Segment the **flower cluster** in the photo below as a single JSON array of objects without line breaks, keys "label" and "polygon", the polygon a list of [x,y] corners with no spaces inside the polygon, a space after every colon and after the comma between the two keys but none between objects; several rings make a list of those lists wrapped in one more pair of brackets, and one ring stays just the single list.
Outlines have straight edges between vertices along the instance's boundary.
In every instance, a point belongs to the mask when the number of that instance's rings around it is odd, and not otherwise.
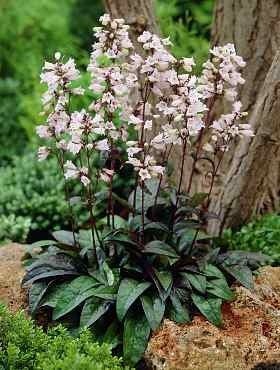
[{"label": "flower cluster", "polygon": [[[245,83],[240,73],[246,62],[237,54],[233,45],[217,46],[210,50],[210,59],[204,64],[201,76],[197,77],[193,72],[195,63],[193,58],[176,59],[167,48],[172,42],[146,31],[137,38],[145,52],[144,56],[134,53],[128,32],[129,28],[122,19],[113,19],[107,13],[100,18],[101,26],[94,29],[96,39],[88,68],[91,78],[89,90],[93,92],[95,97],[87,109],[71,112],[70,107],[70,100],[73,95],[83,94],[83,88],[72,88],[72,82],[78,79],[80,74],[71,58],[64,63],[60,54],[56,53],[54,63],[45,63],[40,79],[49,88],[43,96],[44,113],[47,113],[46,123],[37,127],[38,136],[55,145],[46,145],[39,148],[39,160],[45,160],[51,152],[57,152],[64,168],[65,179],[79,179],[85,187],[89,187],[94,176],[112,185],[116,169],[114,165],[114,154],[121,143],[126,146],[126,157],[122,161],[121,166],[130,165],[134,167],[140,185],[150,178],[164,176],[164,166],[174,146],[182,146],[182,159],[195,148],[197,160],[202,150],[211,155],[228,150],[233,139],[237,136],[249,136],[253,134],[250,126],[239,121],[247,114],[241,111],[241,104],[237,99],[237,90],[239,85]],[[232,112],[226,112],[212,121],[210,114],[216,100],[223,97],[232,103]],[[91,168],[91,160],[94,153],[107,153],[108,165],[95,172]]]}]

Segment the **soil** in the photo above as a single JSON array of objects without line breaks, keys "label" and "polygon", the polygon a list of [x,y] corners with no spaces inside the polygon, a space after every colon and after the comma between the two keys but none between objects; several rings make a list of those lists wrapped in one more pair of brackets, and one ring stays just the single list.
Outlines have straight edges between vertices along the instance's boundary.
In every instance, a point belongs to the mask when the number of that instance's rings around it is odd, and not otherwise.
[{"label": "soil", "polygon": [[0,246],[0,302],[4,303],[8,306],[10,310],[14,312],[27,307],[27,294],[25,290],[21,287],[21,281],[25,272],[25,271],[22,265],[22,259],[25,253],[24,246],[19,244],[12,243],[4,246]]}]

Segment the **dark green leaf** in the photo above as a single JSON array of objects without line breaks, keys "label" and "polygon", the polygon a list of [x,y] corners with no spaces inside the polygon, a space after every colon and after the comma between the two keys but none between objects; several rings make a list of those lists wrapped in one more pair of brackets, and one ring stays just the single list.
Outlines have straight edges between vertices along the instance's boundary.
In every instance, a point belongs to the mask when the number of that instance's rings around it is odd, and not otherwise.
[{"label": "dark green leaf", "polygon": [[26,280],[26,276],[22,282],[24,287],[25,287],[30,284],[35,282],[36,281],[49,278],[53,278],[61,276],[66,277],[79,275],[80,274],[75,271],[59,270],[53,270],[51,271],[39,274],[28,280]]},{"label": "dark green leaf", "polygon": [[113,349],[118,346],[121,342],[120,332],[120,328],[117,321],[115,320],[107,329],[103,338],[103,343],[110,345],[110,348]]},{"label": "dark green leaf", "polygon": [[86,300],[86,301],[83,307],[80,319],[80,327],[89,327],[95,323],[99,318],[107,312],[111,305],[111,302],[105,301],[101,299],[95,297],[91,297]]},{"label": "dark green leaf", "polygon": [[253,289],[254,284],[252,272],[249,267],[246,266],[234,265],[233,266],[223,265],[223,268],[239,282],[245,287],[248,289]]},{"label": "dark green leaf", "polygon": [[211,264],[207,264],[204,269],[203,272],[206,276],[214,278],[218,278],[223,279],[225,278],[223,273],[215,266]]},{"label": "dark green leaf", "polygon": [[207,282],[207,292],[211,293],[212,295],[216,296],[225,300],[231,300],[234,298],[234,294],[233,293],[229,287],[225,279],[224,278],[222,279],[211,279],[213,280]]},{"label": "dark green leaf", "polygon": [[204,316],[212,323],[217,326],[220,326],[222,322],[221,309],[222,300],[218,298],[206,297],[200,295],[192,292],[191,297],[195,305]]},{"label": "dark green leaf", "polygon": [[116,300],[117,294],[117,287],[115,286],[99,286],[101,287],[93,288],[89,289],[89,292],[91,292],[91,295],[102,299],[108,300],[112,300],[112,301]]},{"label": "dark green leaf", "polygon": [[103,262],[103,263],[102,267],[106,276],[108,286],[113,286],[114,282],[115,282],[115,277],[112,270],[110,268],[106,262]]},{"label": "dark green leaf", "polygon": [[149,295],[145,294],[141,296],[141,300],[143,308],[144,311],[147,319],[152,330],[156,330],[162,321],[165,309],[165,305],[163,301],[156,295]]},{"label": "dark green leaf", "polygon": [[74,259],[70,256],[64,253],[60,253],[52,254],[46,253],[42,255],[41,254],[40,258],[26,268],[28,272],[38,267],[49,267],[53,269],[65,270],[74,271],[72,270],[77,271],[77,270]]},{"label": "dark green leaf", "polygon": [[206,292],[206,277],[200,274],[186,273],[188,272],[180,274],[187,278],[191,285],[199,292],[203,294]]},{"label": "dark green leaf", "polygon": [[163,288],[167,291],[170,287],[172,283],[172,274],[170,272],[166,271],[159,271],[155,270],[155,273]]},{"label": "dark green leaf", "polygon": [[170,319],[178,323],[185,323],[190,322],[190,319],[189,312],[186,306],[182,305],[182,304],[176,292],[173,292],[170,296],[171,301],[172,305],[170,310],[169,311]]},{"label": "dark green leaf", "polygon": [[47,247],[52,245],[56,245],[58,243],[54,240],[41,240],[39,241],[38,241],[28,245],[28,247],[32,249],[34,248]]},{"label": "dark green leaf", "polygon": [[144,253],[155,254],[159,255],[163,255],[171,257],[177,258],[178,256],[176,252],[172,247],[165,243],[161,241],[157,240],[147,243],[144,248]]},{"label": "dark green leaf", "polygon": [[[91,230],[80,230],[77,238],[82,249],[94,248],[93,247],[93,241],[92,234]],[[95,240],[95,244],[97,245],[98,244],[98,240],[96,234],[96,232],[94,236]]]},{"label": "dark green leaf", "polygon": [[[156,193],[158,188],[159,180],[155,179],[152,179],[145,182],[145,189],[144,202],[144,209],[146,212],[148,208],[154,205]],[[142,190],[140,186],[138,186],[136,190],[136,211],[140,211],[141,213],[142,203]],[[134,198],[134,191],[130,194],[129,198],[129,202],[131,206],[133,206]],[[157,200],[157,204],[164,204],[166,201],[160,197],[158,197]]]},{"label": "dark green leaf", "polygon": [[60,243],[71,246],[73,246],[75,245],[74,236],[73,238],[73,233],[70,231],[63,230],[59,230],[52,233],[53,237]]},{"label": "dark green leaf", "polygon": [[132,366],[136,365],[142,357],[146,349],[150,333],[150,327],[144,313],[138,314],[131,313],[126,316],[124,323],[123,346],[123,354],[125,362]]},{"label": "dark green leaf", "polygon": [[59,298],[54,308],[53,313],[53,321],[58,319],[66,314],[71,311],[85,300],[92,295],[90,289],[91,288],[96,285],[96,280],[89,276],[81,276],[71,281],[63,291],[64,292],[59,292]]},{"label": "dark green leaf", "polygon": [[122,280],[119,288],[117,296],[116,309],[117,315],[119,320],[122,321],[127,312],[129,308],[142,293],[151,286],[151,282],[146,282],[140,283],[137,281],[133,279],[125,279],[123,280]]},{"label": "dark green leaf", "polygon": [[39,282],[32,284],[29,290],[29,309],[32,316],[35,313],[40,302],[43,297],[49,286],[49,285],[47,282],[43,281],[44,282]]},{"label": "dark green leaf", "polygon": [[169,233],[167,232],[169,232],[169,228],[164,224],[159,222],[151,222],[145,225],[145,230],[157,230],[161,231]]}]

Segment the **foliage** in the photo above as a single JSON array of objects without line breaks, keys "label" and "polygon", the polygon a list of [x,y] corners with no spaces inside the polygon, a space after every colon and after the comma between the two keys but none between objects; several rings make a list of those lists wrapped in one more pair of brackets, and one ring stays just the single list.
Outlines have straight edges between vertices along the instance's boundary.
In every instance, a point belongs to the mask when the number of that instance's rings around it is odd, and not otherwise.
[{"label": "foliage", "polygon": [[[64,194],[64,182],[57,172],[56,163],[52,160],[43,164],[39,164],[34,155],[30,153],[20,157],[14,158],[12,165],[5,168],[0,168],[0,187],[2,190],[0,196],[0,212],[2,221],[0,225],[0,240],[9,239],[15,241],[25,241],[27,236],[31,240],[36,237],[36,233],[44,233],[51,229],[53,230],[67,226],[68,209]],[[85,219],[80,211],[80,219],[82,223]]]},{"label": "foliage", "polygon": [[[34,124],[38,119],[38,114],[40,107],[40,98],[41,90],[38,80],[38,75],[42,65],[44,55],[52,55],[58,47],[66,53],[71,54],[79,55],[78,43],[74,36],[70,32],[69,20],[72,9],[73,0],[63,0],[59,1],[53,0],[31,0],[21,1],[20,6],[17,0],[0,0],[0,77],[5,79],[12,78],[17,84],[17,88],[16,95],[11,102],[10,110],[11,118],[8,122],[14,121],[14,127],[17,123],[18,129],[14,132],[18,132],[18,138],[23,137],[21,134],[21,126],[25,128],[30,138],[33,137]],[[6,103],[6,113],[8,108]],[[3,124],[0,129],[3,130]]]},{"label": "foliage", "polygon": [[120,360],[111,356],[109,346],[105,344],[101,346],[93,342],[93,339],[89,332],[84,331],[76,338],[71,337],[65,329],[59,326],[50,330],[46,333],[40,328],[36,327],[32,321],[26,318],[23,312],[12,314],[2,305],[0,305],[0,369],[23,370],[47,370],[67,370],[71,368],[78,370],[119,370],[124,369]]},{"label": "foliage", "polygon": [[92,39],[92,28],[98,25],[98,20],[100,16],[104,13],[104,6],[102,0],[95,0],[94,7],[91,0],[74,0],[71,11],[69,23],[72,34],[74,34],[79,41],[79,44],[82,49],[87,52],[87,53],[91,51]]},{"label": "foliage", "polygon": [[1,215],[0,218],[0,241],[3,242],[10,241],[25,242],[27,239],[31,226],[31,219],[27,217],[17,216],[15,214],[11,214],[7,216],[5,215]]},{"label": "foliage", "polygon": [[[241,104],[237,99],[237,85],[244,83],[240,70],[245,64],[232,44],[214,48],[199,77],[193,74],[194,58],[176,59],[168,50],[169,41],[145,31],[138,39],[146,53],[145,57],[134,55],[127,27],[121,19],[113,20],[106,14],[100,18],[102,26],[94,30],[97,41],[94,45],[88,69],[91,77],[85,86],[73,59],[66,59],[57,52],[52,62],[45,64],[41,77],[48,90],[43,94],[44,123],[37,127],[38,135],[45,141],[38,151],[39,160],[44,160],[52,156],[57,158],[58,168],[67,181],[65,190],[72,209],[73,195],[69,196],[68,186],[79,184],[75,198],[87,209],[89,222],[84,230],[75,228],[75,212],[71,212],[71,230],[54,231],[52,239],[31,244],[28,249],[31,256],[23,283],[30,286],[29,305],[32,314],[42,309],[50,310],[53,321],[63,320],[73,329],[91,327],[96,337],[122,352],[125,362],[130,365],[136,364],[142,357],[151,331],[157,329],[165,316],[179,323],[188,322],[198,309],[214,325],[222,325],[221,304],[234,298],[230,285],[235,279],[249,289],[253,286],[252,272],[263,260],[259,254],[221,250],[205,232],[209,219],[219,219],[209,210],[212,188],[223,156],[236,136],[252,136],[251,126],[238,121],[247,114],[241,111]],[[211,179],[207,193],[192,193],[193,177],[198,161],[206,161],[210,166],[210,171],[206,170]],[[123,171],[132,172],[133,184],[131,194],[117,195],[113,189]],[[176,146],[179,154],[177,186],[172,185],[168,175],[169,156]],[[232,103],[232,109],[213,121],[211,113],[216,101],[223,97]],[[186,155],[193,157],[187,188],[183,188]],[[77,95],[91,97],[91,104],[77,108],[74,103]],[[152,133],[156,118],[161,122],[160,133]],[[106,211],[105,218],[100,212],[100,202]],[[136,100],[130,98],[137,88]],[[132,58],[123,61],[130,52]],[[35,254],[39,247],[42,253]]]},{"label": "foliage", "polygon": [[172,51],[177,57],[181,57],[185,55],[190,55],[195,57],[199,65],[199,67],[208,55],[210,36],[210,31],[212,16],[213,0],[201,0],[197,1],[189,0],[158,0],[156,8],[157,16],[160,26],[161,31],[166,37],[170,36],[173,42]]},{"label": "foliage", "polygon": [[229,248],[255,252],[261,252],[270,257],[269,262],[275,265],[280,265],[280,216],[276,214],[269,214],[271,215],[266,215],[259,219],[251,222],[249,224],[242,227],[241,230],[237,231],[226,230],[223,236],[224,241],[228,246]]},{"label": "foliage", "polygon": [[22,154],[27,144],[27,138],[24,129],[18,125],[17,119],[20,112],[19,103],[20,105],[19,98],[17,92],[19,87],[18,82],[9,78],[3,79],[0,78],[0,99],[1,103],[0,108],[0,165],[5,165],[10,159],[14,155],[18,155]]}]

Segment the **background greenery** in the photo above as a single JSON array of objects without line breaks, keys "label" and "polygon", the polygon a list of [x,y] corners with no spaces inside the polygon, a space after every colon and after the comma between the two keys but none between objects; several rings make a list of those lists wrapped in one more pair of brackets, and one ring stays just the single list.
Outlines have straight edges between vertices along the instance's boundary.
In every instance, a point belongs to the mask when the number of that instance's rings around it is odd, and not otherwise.
[{"label": "background greenery", "polygon": [[261,252],[269,256],[269,262],[274,265],[280,265],[280,216],[276,214],[268,214],[259,219],[252,222],[247,225],[244,225],[241,230],[234,232],[228,229],[224,234],[224,241],[227,246],[234,249],[243,250],[248,250],[254,252]]}]

